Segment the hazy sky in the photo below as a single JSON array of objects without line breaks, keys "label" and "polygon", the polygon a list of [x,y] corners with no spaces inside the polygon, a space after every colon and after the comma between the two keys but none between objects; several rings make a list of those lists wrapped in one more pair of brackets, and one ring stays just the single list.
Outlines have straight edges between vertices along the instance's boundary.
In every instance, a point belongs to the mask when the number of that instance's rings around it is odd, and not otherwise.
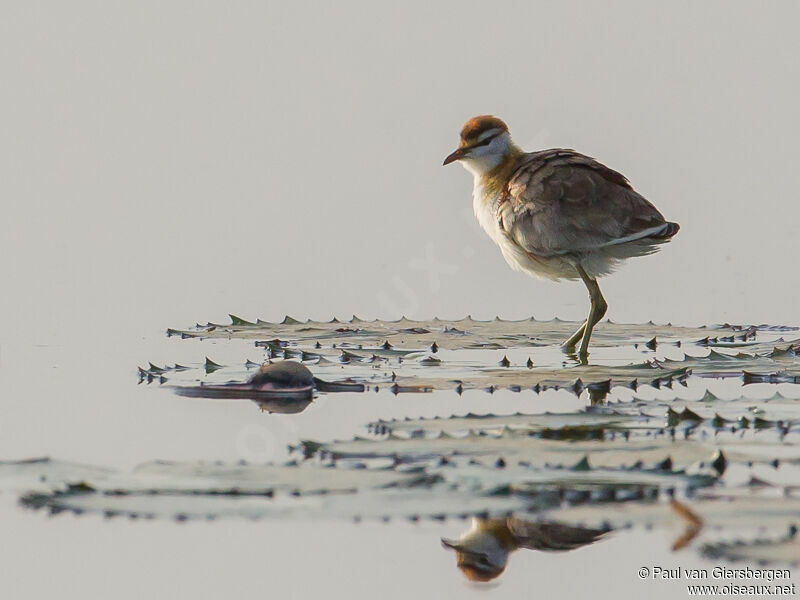
[{"label": "hazy sky", "polygon": [[528,149],[556,146],[576,148],[623,172],[669,218],[682,224],[680,235],[657,256],[635,260],[602,283],[614,321],[733,322],[795,322],[798,203],[795,172],[800,158],[798,4],[794,2],[562,2],[476,3],[462,2],[345,3],[5,3],[0,20],[2,204],[2,268],[7,284],[2,303],[6,331],[19,325],[43,338],[63,329],[65,319],[101,318],[139,335],[235,313],[251,318],[297,317],[478,315],[583,317],[588,301],[580,283],[550,283],[511,272],[471,215],[471,177],[458,166],[440,167],[466,117],[491,112],[506,119],[516,140]]}]

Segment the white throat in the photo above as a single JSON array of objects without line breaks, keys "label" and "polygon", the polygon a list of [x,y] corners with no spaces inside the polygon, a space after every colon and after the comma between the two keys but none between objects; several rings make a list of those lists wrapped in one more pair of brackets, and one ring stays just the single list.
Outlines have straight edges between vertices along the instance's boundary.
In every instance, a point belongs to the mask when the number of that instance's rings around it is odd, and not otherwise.
[{"label": "white throat", "polygon": [[[508,154],[512,147],[511,139],[508,132],[501,132],[495,128],[482,134],[478,139],[479,143],[470,149],[464,158],[459,161],[477,179],[489,173],[501,163]],[[480,144],[481,140],[489,140],[487,144]]]},{"label": "white throat", "polygon": [[479,178],[490,172],[500,164],[504,158],[504,154],[484,154],[486,155],[472,156],[465,158],[460,161],[463,167],[471,173],[476,180],[476,185]]}]

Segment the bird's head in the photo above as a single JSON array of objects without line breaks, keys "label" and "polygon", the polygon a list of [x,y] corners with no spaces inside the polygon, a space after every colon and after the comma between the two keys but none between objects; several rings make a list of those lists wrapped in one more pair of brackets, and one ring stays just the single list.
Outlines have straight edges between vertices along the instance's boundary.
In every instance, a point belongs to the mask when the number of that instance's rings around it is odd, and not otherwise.
[{"label": "bird's head", "polygon": [[470,530],[466,532],[457,540],[441,538],[442,546],[456,551],[457,565],[467,579],[478,582],[488,582],[502,574],[506,566],[509,553],[517,547],[508,529],[505,525],[505,520],[489,520],[475,519]]},{"label": "bird's head", "polygon": [[447,165],[456,161],[460,161],[464,167],[476,176],[481,176],[487,174],[501,164],[505,159],[519,151],[511,140],[507,125],[499,118],[489,115],[475,117],[466,122],[461,131],[459,147],[444,160],[443,165]]}]

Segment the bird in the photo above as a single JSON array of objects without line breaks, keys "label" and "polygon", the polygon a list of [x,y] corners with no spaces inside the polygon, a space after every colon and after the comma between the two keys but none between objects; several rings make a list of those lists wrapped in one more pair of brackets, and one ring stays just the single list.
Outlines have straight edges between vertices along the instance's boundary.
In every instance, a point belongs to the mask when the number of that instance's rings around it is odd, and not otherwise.
[{"label": "bird", "polygon": [[512,139],[505,121],[491,115],[481,115],[469,119],[461,129],[459,147],[445,158],[443,165],[459,162],[473,175],[473,208],[479,224],[496,244],[510,267],[532,276],[554,280],[581,280],[589,291],[590,309],[587,319],[561,346],[564,351],[574,356],[579,341],[578,359],[587,365],[589,344],[594,327],[606,313],[608,306],[596,279],[612,273],[625,259],[652,254],[679,232],[680,226],[667,220],[654,206],[634,189],[626,177],[592,158],[570,149],[556,148],[525,153]]}]

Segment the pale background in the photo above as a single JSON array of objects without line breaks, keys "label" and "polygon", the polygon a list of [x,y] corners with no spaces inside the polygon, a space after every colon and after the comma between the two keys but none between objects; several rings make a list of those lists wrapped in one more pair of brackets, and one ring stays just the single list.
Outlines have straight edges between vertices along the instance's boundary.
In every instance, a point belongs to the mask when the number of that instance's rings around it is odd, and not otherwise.
[{"label": "pale background", "polygon": [[[682,230],[657,256],[633,261],[602,284],[613,321],[797,323],[798,138],[799,4],[795,2],[459,2],[332,3],[244,2],[3,2],[0,8],[0,270],[5,285],[0,300],[0,459],[49,454],[60,458],[126,465],[145,459],[233,454],[235,431],[257,416],[250,408],[221,416],[214,406],[199,408],[183,431],[188,405],[171,402],[150,413],[154,395],[134,387],[134,365],[173,357],[179,348],[160,337],[166,327],[225,319],[228,312],[252,319],[401,316],[582,318],[587,309],[586,292],[577,284],[534,281],[511,271],[471,217],[471,179],[460,167],[441,168],[464,120],[482,112],[502,116],[524,148],[573,147],[621,171]],[[202,596],[231,589],[288,598],[305,574],[255,560],[262,542],[271,558],[305,563],[323,590],[343,585],[354,595],[360,580],[322,575],[332,555],[338,570],[359,562],[371,587],[392,578],[396,594],[464,593],[449,557],[417,532],[396,534],[397,553],[373,554],[384,530],[332,525],[312,551],[293,547],[281,527],[108,524],[96,519],[53,521],[16,510],[2,514],[4,582],[19,596],[89,589],[117,597],[167,589]],[[634,574],[638,549],[616,543],[599,551],[612,553],[625,569],[590,560],[607,574],[573,578],[583,563],[535,558],[548,577],[538,581],[519,568],[498,588],[513,597],[533,588],[547,596],[563,591],[553,574],[585,591],[611,587],[623,596],[644,591]],[[419,578],[407,580],[393,568],[404,560]],[[675,589],[653,584],[645,591],[655,597]],[[350,553],[337,549],[337,536],[348,537]]]}]

